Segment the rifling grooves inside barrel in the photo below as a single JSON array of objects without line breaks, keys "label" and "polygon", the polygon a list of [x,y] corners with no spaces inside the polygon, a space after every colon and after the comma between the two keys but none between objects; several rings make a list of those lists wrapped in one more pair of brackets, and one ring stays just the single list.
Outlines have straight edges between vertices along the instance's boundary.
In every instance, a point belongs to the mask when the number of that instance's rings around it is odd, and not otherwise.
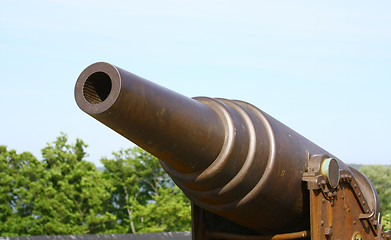
[{"label": "rifling grooves inside barrel", "polygon": [[112,85],[110,77],[105,73],[103,72],[96,72],[89,76],[88,78],[85,82],[83,88],[83,95],[84,97],[89,103],[94,104],[98,104],[104,101],[109,95],[111,91]]}]

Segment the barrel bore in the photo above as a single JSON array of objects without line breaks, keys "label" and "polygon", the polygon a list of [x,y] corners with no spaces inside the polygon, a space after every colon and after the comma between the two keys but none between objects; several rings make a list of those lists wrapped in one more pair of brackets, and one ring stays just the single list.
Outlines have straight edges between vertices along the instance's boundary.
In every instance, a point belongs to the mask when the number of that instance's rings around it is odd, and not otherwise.
[{"label": "barrel bore", "polygon": [[83,93],[84,97],[89,103],[94,104],[98,104],[102,102],[109,96],[112,86],[111,80],[110,78],[106,73],[102,72],[96,72],[89,76],[88,78],[85,82],[83,88]]}]

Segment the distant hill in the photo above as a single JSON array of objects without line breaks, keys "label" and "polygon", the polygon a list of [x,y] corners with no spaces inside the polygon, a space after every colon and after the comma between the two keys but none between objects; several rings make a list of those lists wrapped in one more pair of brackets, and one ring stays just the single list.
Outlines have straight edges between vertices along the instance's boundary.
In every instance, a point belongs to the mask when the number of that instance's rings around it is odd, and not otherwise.
[{"label": "distant hill", "polygon": [[367,165],[381,165],[386,167],[390,167],[391,169],[391,165],[374,164],[346,164],[349,166],[356,169],[357,170],[359,170],[362,166]]},{"label": "distant hill", "polygon": [[364,165],[362,164],[346,164],[349,166],[356,169],[357,170],[358,170]]}]

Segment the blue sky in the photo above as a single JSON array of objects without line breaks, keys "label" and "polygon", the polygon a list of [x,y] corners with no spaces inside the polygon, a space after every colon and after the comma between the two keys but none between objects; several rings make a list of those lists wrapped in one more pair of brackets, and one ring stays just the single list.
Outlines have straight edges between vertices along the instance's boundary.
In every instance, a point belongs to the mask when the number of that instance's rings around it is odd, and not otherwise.
[{"label": "blue sky", "polygon": [[73,143],[76,138],[82,138],[88,145],[89,160],[100,166],[99,159],[104,156],[110,157],[112,151],[134,146],[130,142],[79,110],[73,98],[74,85],[78,76],[85,67],[97,61],[106,61],[190,97],[197,96],[219,97],[243,100],[252,103],[347,163],[376,164],[390,164],[391,136],[391,27],[391,1],[230,1],[197,0],[139,1],[42,0],[31,1],[0,0],[0,109],[0,143],[20,152],[29,151],[41,159],[40,150],[64,131]]}]

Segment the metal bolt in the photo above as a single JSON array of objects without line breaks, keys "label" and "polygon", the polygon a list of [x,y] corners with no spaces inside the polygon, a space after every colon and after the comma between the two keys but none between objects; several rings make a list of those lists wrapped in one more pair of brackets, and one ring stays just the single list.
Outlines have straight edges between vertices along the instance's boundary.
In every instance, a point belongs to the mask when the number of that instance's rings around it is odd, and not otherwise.
[{"label": "metal bolt", "polygon": [[328,228],[326,227],[324,230],[324,234],[327,236],[332,236],[332,227]]}]

